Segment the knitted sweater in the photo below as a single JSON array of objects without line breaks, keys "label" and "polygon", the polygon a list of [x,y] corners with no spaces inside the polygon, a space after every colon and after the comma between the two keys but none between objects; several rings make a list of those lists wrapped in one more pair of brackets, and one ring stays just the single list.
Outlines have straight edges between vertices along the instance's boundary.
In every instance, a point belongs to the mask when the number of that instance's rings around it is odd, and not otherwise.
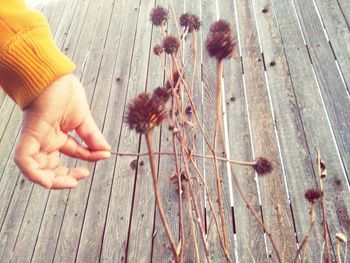
[{"label": "knitted sweater", "polygon": [[0,85],[9,96],[23,109],[33,101],[42,91],[46,87],[59,77],[72,72],[75,67],[74,63],[62,53],[54,43],[50,29],[46,19],[40,13],[29,9],[24,2],[24,0],[0,0]]}]

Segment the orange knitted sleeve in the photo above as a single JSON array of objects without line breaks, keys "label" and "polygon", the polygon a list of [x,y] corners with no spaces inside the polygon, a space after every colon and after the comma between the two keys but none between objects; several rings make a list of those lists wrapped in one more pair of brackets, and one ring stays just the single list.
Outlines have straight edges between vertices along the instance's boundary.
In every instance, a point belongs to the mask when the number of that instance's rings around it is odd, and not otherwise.
[{"label": "orange knitted sleeve", "polygon": [[33,101],[41,92],[46,87],[59,77],[71,72],[75,69],[74,63],[61,52],[55,44],[48,24],[45,18],[38,12],[28,9],[23,0],[0,0],[0,85],[9,96],[23,109]]}]

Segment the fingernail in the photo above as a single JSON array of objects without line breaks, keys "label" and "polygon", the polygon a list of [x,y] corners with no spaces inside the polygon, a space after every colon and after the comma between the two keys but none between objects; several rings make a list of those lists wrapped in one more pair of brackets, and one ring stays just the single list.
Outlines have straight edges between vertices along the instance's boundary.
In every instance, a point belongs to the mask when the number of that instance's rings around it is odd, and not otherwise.
[{"label": "fingernail", "polygon": [[111,156],[111,152],[103,152],[102,155],[103,158],[110,158]]}]

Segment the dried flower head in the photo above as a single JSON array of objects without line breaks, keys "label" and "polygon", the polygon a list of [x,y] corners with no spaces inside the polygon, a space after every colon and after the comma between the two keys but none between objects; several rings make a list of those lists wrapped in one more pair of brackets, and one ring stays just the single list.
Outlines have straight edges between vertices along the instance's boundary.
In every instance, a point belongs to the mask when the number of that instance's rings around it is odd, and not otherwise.
[{"label": "dried flower head", "polygon": [[260,175],[264,175],[268,173],[272,172],[273,168],[273,166],[271,162],[265,158],[264,157],[260,157],[258,158],[257,158],[253,167],[258,174]]},{"label": "dried flower head", "polygon": [[167,115],[164,103],[163,103],[156,99],[152,98],[149,94],[145,93],[141,93],[128,104],[127,112],[125,118],[126,123],[128,123],[130,129],[135,129],[137,132],[146,134],[147,133],[157,126],[160,125]]},{"label": "dried flower head", "polygon": [[177,37],[171,36],[166,36],[163,41],[163,46],[165,53],[170,54],[175,54],[180,46],[180,42]]},{"label": "dried flower head", "polygon": [[201,23],[200,19],[198,18],[199,17],[190,13],[185,13],[180,16],[180,25],[188,29],[188,32],[197,31],[200,29]]},{"label": "dried flower head", "polygon": [[158,44],[154,46],[153,50],[154,54],[158,56],[162,54],[164,51],[163,47],[159,44]]},{"label": "dried flower head", "polygon": [[341,243],[345,243],[346,244],[348,240],[347,239],[346,235],[342,233],[336,233],[335,237],[337,241]]},{"label": "dried flower head", "polygon": [[232,57],[234,49],[236,44],[232,36],[231,27],[229,23],[223,20],[219,20],[211,25],[208,37],[206,41],[206,47],[208,52],[211,57],[214,57],[220,60]]},{"label": "dried flower head", "polygon": [[214,34],[216,33],[219,34],[230,34],[231,36],[232,30],[231,32],[231,27],[230,23],[224,20],[219,20],[213,23],[212,24],[210,28],[210,32]]},{"label": "dried flower head", "polygon": [[168,89],[165,87],[160,87],[156,88],[153,92],[152,98],[157,99],[159,100],[163,103],[167,103],[170,97],[170,94],[169,89]]},{"label": "dried flower head", "polygon": [[[170,90],[170,89],[175,88],[177,87],[179,82],[181,81],[181,77],[179,71],[174,71],[172,75],[172,77],[171,81],[169,80],[166,82],[165,87]],[[182,73],[182,77],[184,77],[183,75]]]},{"label": "dried flower head", "polygon": [[150,20],[154,26],[159,26],[164,25],[167,21],[169,17],[169,11],[164,8],[160,6],[157,6],[153,8],[150,14]]},{"label": "dried flower head", "polygon": [[314,203],[320,200],[323,196],[323,192],[319,189],[308,189],[305,193],[305,197],[310,203]]}]

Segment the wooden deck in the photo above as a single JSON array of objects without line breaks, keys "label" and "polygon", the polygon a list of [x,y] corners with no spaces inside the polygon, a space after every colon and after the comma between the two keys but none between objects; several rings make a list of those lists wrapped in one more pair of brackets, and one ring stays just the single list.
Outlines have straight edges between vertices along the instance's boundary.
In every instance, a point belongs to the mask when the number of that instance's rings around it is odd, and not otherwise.
[{"label": "wooden deck", "polygon": [[[266,177],[256,179],[252,171],[237,167],[236,171],[243,188],[273,234],[286,262],[292,262],[294,253],[309,228],[309,206],[304,198],[305,190],[318,185],[314,148],[319,148],[327,166],[328,176],[325,182],[325,196],[332,250],[335,256],[335,233],[342,232],[350,239],[350,94],[350,2],[346,0],[174,0],[175,11],[179,15],[187,10],[201,16],[203,26],[199,36],[202,44],[205,40],[210,23],[220,18],[229,20],[235,30],[239,49],[233,59],[225,63],[224,82],[227,129],[231,158],[250,160],[262,155],[272,160],[275,166],[274,172]],[[131,165],[135,157],[115,157],[96,163],[87,163],[63,156],[63,161],[70,166],[87,165],[94,175],[84,181],[77,190],[49,191],[29,182],[19,172],[13,161],[14,146],[20,130],[21,112],[7,96],[0,92],[0,262],[170,262],[171,255],[155,205],[148,161],[147,157],[140,157],[136,166]],[[37,1],[33,7],[42,11],[49,20],[56,43],[77,65],[76,74],[85,88],[94,118],[115,151],[124,152],[146,152],[145,143],[122,122],[126,102],[142,91],[149,91],[163,83],[164,73],[158,59],[152,53],[152,47],[160,41],[160,32],[148,22],[150,10],[157,4],[167,6],[167,0],[54,0],[50,1]],[[241,200],[236,188],[224,177],[224,203],[229,230],[232,257],[238,262],[275,262],[270,243]],[[205,127],[209,133],[214,123],[212,111],[215,88],[215,62],[209,58],[201,43],[195,98]],[[178,232],[177,217],[178,210],[177,195],[168,180],[174,158],[162,156],[158,161],[162,198],[174,233]],[[308,262],[318,262],[323,245],[321,218],[319,211],[308,253]],[[202,161],[200,166],[212,191],[216,190],[210,161]],[[167,129],[162,129],[157,147],[163,152],[171,148]],[[224,262],[223,257],[213,245],[211,249],[212,262]],[[215,235],[208,235],[209,245],[214,243]],[[193,262],[194,256],[189,256],[185,262]]]}]

